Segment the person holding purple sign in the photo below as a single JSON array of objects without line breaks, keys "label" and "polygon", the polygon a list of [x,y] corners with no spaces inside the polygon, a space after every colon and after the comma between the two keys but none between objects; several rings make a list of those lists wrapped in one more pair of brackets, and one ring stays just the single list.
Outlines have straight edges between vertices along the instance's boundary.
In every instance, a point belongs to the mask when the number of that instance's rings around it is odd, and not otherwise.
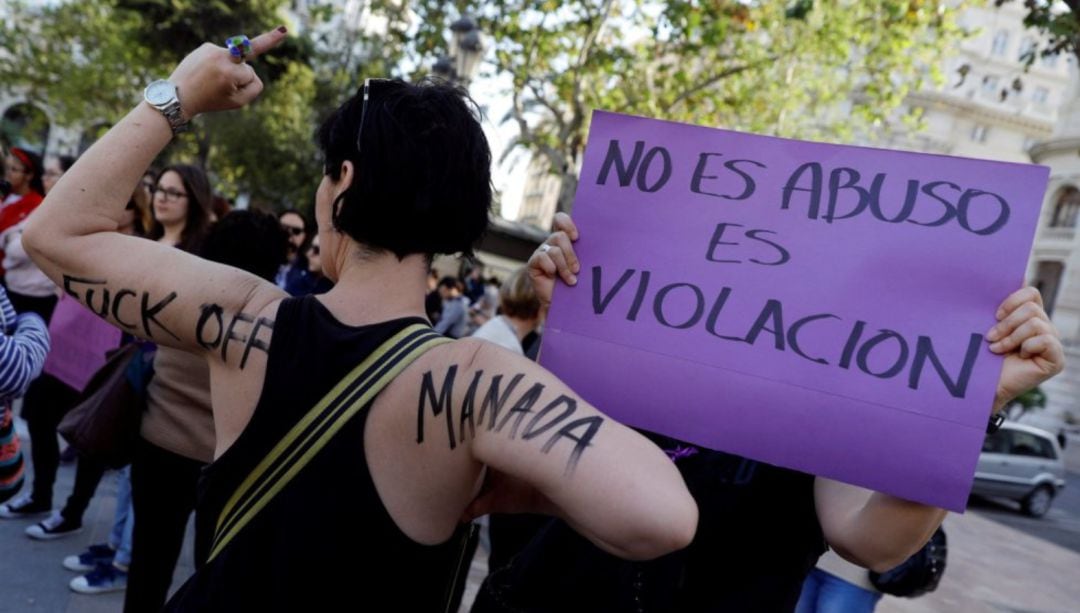
[{"label": "person holding purple sign", "polygon": [[[563,611],[794,611],[804,579],[827,547],[859,566],[880,572],[896,566],[922,547],[944,520],[945,510],[820,477],[700,447],[656,434],[644,433],[663,448],[682,473],[699,506],[700,519],[696,537],[689,547],[652,561],[634,563],[609,556],[576,535],[564,524],[555,519],[542,529],[521,554],[504,567],[492,569],[477,598],[472,613]],[[996,415],[1013,397],[1062,371],[1064,363],[1063,347],[1043,308],[1040,292],[1028,286],[1006,297],[997,313],[998,323],[986,335],[991,351],[1006,358],[992,409]],[[529,270],[542,303],[549,306],[556,278],[575,286],[581,266],[572,244],[579,232],[570,217],[561,213],[556,216],[555,231],[530,258]]]}]

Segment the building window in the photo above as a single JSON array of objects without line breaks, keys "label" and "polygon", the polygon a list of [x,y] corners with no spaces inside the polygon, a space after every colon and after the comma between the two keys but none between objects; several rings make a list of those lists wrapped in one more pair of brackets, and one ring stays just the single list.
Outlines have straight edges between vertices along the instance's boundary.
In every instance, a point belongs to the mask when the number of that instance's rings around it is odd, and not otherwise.
[{"label": "building window", "polygon": [[1070,186],[1064,188],[1060,191],[1056,201],[1050,223],[1050,227],[1058,227],[1075,228],[1080,217],[1080,190],[1074,187]]},{"label": "building window", "polygon": [[1034,39],[1030,37],[1025,37],[1022,41],[1019,49],[1018,60],[1025,63],[1029,58],[1033,60],[1036,47],[1036,43]]},{"label": "building window", "polygon": [[974,124],[971,134],[971,140],[976,142],[985,143],[988,132],[988,127],[984,124]]},{"label": "building window", "polygon": [[1052,68],[1056,67],[1059,55],[1055,54],[1043,56],[1040,61],[1042,65],[1048,68]]},{"label": "building window", "polygon": [[1039,105],[1045,105],[1048,103],[1049,95],[1049,89],[1041,86],[1035,88],[1032,93],[1032,101]]},{"label": "building window", "polygon": [[991,54],[995,56],[1004,56],[1008,47],[1009,37],[1008,31],[1004,30],[999,30],[994,36],[992,43]]},{"label": "building window", "polygon": [[1000,81],[998,76],[992,75],[986,75],[982,81],[982,90],[984,95],[994,97],[998,95]]},{"label": "building window", "polygon": [[1036,270],[1036,277],[1032,284],[1042,294],[1045,310],[1048,315],[1052,314],[1055,304],[1058,291],[1064,271],[1064,264],[1059,261],[1039,261]]}]

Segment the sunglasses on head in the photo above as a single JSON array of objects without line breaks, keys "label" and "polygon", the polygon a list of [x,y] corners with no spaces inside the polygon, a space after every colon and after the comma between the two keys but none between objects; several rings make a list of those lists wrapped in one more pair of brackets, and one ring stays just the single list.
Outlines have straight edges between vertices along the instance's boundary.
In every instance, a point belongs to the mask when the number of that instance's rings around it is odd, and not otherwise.
[{"label": "sunglasses on head", "polygon": [[362,107],[359,127],[357,131],[356,147],[358,155],[361,151],[361,138],[365,124],[368,104],[370,98],[379,96],[395,88],[405,86],[404,82],[398,80],[379,78],[368,78],[364,81],[362,93]]}]

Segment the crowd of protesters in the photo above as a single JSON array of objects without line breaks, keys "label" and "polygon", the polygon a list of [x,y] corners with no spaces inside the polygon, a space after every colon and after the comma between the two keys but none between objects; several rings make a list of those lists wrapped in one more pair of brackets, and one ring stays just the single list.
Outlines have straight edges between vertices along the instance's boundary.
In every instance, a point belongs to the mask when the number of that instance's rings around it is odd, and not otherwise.
[{"label": "crowd of protesters", "polygon": [[[28,538],[57,541],[82,530],[85,511],[108,466],[80,453],[72,492],[61,510],[54,510],[54,487],[61,456],[56,431],[113,349],[133,347],[149,367],[136,377],[146,401],[133,462],[118,472],[117,511],[108,541],[56,559],[76,575],[69,588],[87,594],[125,590],[125,611],[331,610],[356,597],[375,603],[391,597],[395,610],[453,610],[460,597],[462,563],[476,546],[461,520],[491,514],[484,542],[492,565],[473,611],[792,610],[804,578],[828,546],[864,567],[887,569],[919,548],[945,517],[942,510],[714,451],[624,427],[601,413],[534,362],[555,280],[576,283],[575,226],[566,216],[525,267],[498,280],[473,259],[456,274],[436,273],[433,254],[470,253],[486,227],[491,202],[490,151],[464,91],[444,84],[372,80],[328,117],[317,134],[325,162],[311,217],[300,211],[231,211],[202,168],[181,163],[151,170],[159,151],[199,113],[243,107],[263,86],[247,63],[281,43],[283,27],[241,46],[204,45],[187,57],[163,87],[174,95],[148,97],[79,160],[12,148],[4,157],[5,195],[0,213],[5,292],[0,292],[0,376],[0,498],[0,519],[26,521]],[[1023,289],[1005,300],[997,333],[1023,343],[990,348],[1010,355],[995,403],[1062,370],[1062,349],[1036,294]],[[166,602],[191,512],[195,511],[195,574]],[[23,394],[34,483],[26,486],[10,401]],[[68,279],[101,279],[101,305],[66,286]],[[560,406],[577,421],[558,430],[536,423]],[[142,294],[142,310],[119,299],[123,292]],[[475,405],[481,419],[466,422],[464,408]],[[551,429],[543,446],[529,440]],[[464,407],[457,424],[450,406]],[[535,413],[518,437],[522,418]]]}]

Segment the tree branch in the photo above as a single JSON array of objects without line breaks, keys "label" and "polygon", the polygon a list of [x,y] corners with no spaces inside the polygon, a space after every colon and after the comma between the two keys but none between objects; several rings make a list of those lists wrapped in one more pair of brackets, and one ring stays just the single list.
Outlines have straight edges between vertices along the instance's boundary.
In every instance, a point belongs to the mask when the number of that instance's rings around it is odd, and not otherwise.
[{"label": "tree branch", "polygon": [[527,84],[527,86],[538,103],[549,111],[552,115],[561,133],[565,130],[565,122],[562,116],[552,104],[542,94],[536,86],[534,82],[530,80]]},{"label": "tree branch", "polygon": [[774,62],[781,56],[773,55],[759,61],[727,69],[707,78],[690,88],[682,92],[670,103],[663,106],[662,110],[666,113],[691,96],[711,86],[724,79],[757,67]]},{"label": "tree branch", "polygon": [[595,22],[595,26],[586,35],[579,53],[577,62],[573,69],[574,77],[574,87],[571,102],[572,108],[571,121],[560,131],[562,143],[568,141],[580,128],[584,121],[585,110],[581,98],[581,71],[591,57],[599,33],[609,18],[614,0],[606,0],[600,12],[599,18],[594,19],[590,18],[590,22]]}]

